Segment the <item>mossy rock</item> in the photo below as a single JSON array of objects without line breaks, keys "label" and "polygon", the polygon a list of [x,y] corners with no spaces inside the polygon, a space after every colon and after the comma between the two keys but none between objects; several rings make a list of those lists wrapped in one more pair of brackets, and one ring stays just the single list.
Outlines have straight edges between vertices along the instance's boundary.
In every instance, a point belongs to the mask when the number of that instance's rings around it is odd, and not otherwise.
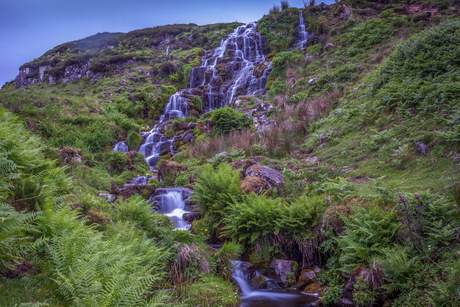
[{"label": "mossy rock", "polygon": [[264,178],[250,176],[243,179],[240,185],[240,188],[242,192],[248,194],[252,192],[259,195],[264,192],[266,192],[270,193],[272,190],[270,185]]}]

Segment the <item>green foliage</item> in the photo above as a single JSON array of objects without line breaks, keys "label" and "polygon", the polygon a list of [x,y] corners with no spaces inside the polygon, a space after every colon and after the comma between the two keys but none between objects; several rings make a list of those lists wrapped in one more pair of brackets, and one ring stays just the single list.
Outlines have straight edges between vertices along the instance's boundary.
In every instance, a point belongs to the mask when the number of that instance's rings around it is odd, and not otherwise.
[{"label": "green foliage", "polygon": [[278,9],[272,10],[269,15],[265,15],[258,23],[257,28],[260,33],[266,38],[270,51],[275,52],[280,52],[288,49],[294,40],[294,36],[298,22],[298,10],[293,8],[291,9],[286,8],[286,9],[280,11],[279,7],[274,6]]},{"label": "green foliage", "polygon": [[410,39],[399,46],[379,72],[377,79],[373,84],[373,94],[379,98],[381,107],[399,111],[401,115],[411,116],[408,111],[413,110],[420,112],[435,112],[439,110],[446,112],[452,109],[460,99],[460,91],[458,75],[453,68],[460,65],[459,58],[460,50],[459,46],[460,38],[459,30],[460,26],[460,21],[447,21],[440,25],[432,28]]},{"label": "green foliage", "polygon": [[232,262],[236,259],[240,259],[241,255],[244,250],[242,245],[235,243],[231,241],[226,241],[218,251],[216,255],[217,256],[216,263],[217,273],[226,280],[230,280],[232,272]]},{"label": "green foliage", "polygon": [[101,306],[134,306],[145,300],[145,296],[159,280],[166,253],[153,242],[144,237],[140,232],[126,225],[118,224],[109,229],[106,238],[102,234],[85,225],[83,221],[78,219],[76,213],[65,210],[54,212],[48,209],[38,224],[49,241],[46,249],[51,267],[51,277],[54,281],[56,293],[66,302],[84,306],[96,305]]},{"label": "green foliage", "polygon": [[242,196],[239,186],[240,182],[239,172],[237,170],[233,170],[229,164],[222,163],[215,169],[210,165],[205,165],[203,168],[196,181],[192,197],[193,201],[199,202],[201,208],[205,214],[223,216],[227,206],[240,200]]},{"label": "green foliage", "polygon": [[421,256],[435,259],[441,255],[448,248],[458,232],[460,228],[458,208],[452,203],[443,197],[427,193],[406,197],[401,195],[397,209],[401,217],[403,233],[408,245],[413,247]]},{"label": "green foliage", "polygon": [[231,204],[226,215],[223,219],[225,225],[222,232],[223,235],[230,238],[235,241],[247,244],[252,244],[258,240],[265,238],[271,238],[280,234],[289,237],[302,234],[313,228],[316,224],[325,208],[324,198],[320,197],[301,197],[289,205],[283,199],[279,198],[270,199],[262,195],[250,194],[244,198],[242,202]]},{"label": "green foliage", "polygon": [[17,212],[10,206],[6,204],[0,203],[0,272],[9,267],[16,261],[17,261],[31,251],[31,239],[30,235],[35,228],[31,225],[36,218],[36,213],[21,213]]},{"label": "green foliage", "polygon": [[339,244],[340,254],[339,261],[341,266],[340,270],[347,272],[351,272],[356,266],[371,263],[376,258],[382,257],[384,248],[392,247],[396,242],[396,233],[400,226],[395,213],[386,211],[376,206],[373,206],[368,208],[356,206],[352,208],[352,215],[348,217],[344,216],[342,218],[345,224],[346,229],[344,235],[337,238]]},{"label": "green foliage", "polygon": [[237,131],[249,126],[249,122],[245,117],[244,113],[236,110],[230,107],[226,107],[222,108],[219,108],[210,112],[211,114],[211,121],[216,123],[212,130],[219,134],[225,134],[231,131]]},{"label": "green foliage", "polygon": [[154,238],[160,242],[166,243],[169,235],[169,240],[171,239],[172,235],[173,226],[169,218],[161,214],[153,213],[152,207],[142,197],[137,195],[132,197],[127,200],[116,203],[111,216],[114,221],[128,222],[134,225],[139,229],[143,230],[150,238]]},{"label": "green foliage", "polygon": [[134,131],[130,131],[128,134],[127,143],[129,149],[132,150],[137,151],[142,141],[142,136],[138,133]]},{"label": "green foliage", "polygon": [[186,290],[186,301],[189,306],[220,306],[231,307],[239,305],[240,301],[240,298],[234,286],[229,282],[215,276],[206,276],[197,282],[189,286]]}]

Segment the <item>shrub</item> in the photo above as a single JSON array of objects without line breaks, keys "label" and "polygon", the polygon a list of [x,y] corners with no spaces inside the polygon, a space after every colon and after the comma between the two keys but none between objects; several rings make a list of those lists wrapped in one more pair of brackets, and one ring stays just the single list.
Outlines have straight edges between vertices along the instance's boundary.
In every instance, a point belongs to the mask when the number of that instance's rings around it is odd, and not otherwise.
[{"label": "shrub", "polygon": [[239,171],[233,170],[230,165],[222,163],[215,169],[210,165],[205,165],[198,177],[195,184],[194,193],[192,197],[193,200],[199,202],[200,207],[206,215],[221,217],[225,215],[224,213],[227,206],[237,201],[241,200],[242,195],[239,187],[240,181]]},{"label": "shrub", "polygon": [[142,141],[142,136],[138,133],[134,131],[129,131],[127,139],[127,144],[129,149],[132,150],[137,151]]},{"label": "shrub", "polygon": [[391,211],[388,212],[376,206],[368,208],[356,206],[352,208],[352,215],[348,217],[342,216],[346,228],[345,234],[337,239],[340,251],[339,261],[341,266],[341,270],[347,272],[351,272],[356,266],[371,263],[374,259],[384,255],[384,248],[393,247],[396,242],[396,233],[400,226],[395,213]]},{"label": "shrub", "polygon": [[225,134],[231,131],[241,130],[242,129],[249,126],[249,124],[245,117],[244,113],[236,110],[230,107],[224,107],[211,111],[211,121],[215,123],[214,131],[219,134]]}]

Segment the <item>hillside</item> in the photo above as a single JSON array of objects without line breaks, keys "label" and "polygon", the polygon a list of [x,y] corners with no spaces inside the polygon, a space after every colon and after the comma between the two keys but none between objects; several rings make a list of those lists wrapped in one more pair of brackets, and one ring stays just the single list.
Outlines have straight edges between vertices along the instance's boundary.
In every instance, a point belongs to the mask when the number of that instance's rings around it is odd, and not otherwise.
[{"label": "hillside", "polygon": [[20,68],[17,78],[0,89],[0,293],[2,306],[239,306],[254,306],[249,294],[273,296],[285,289],[295,289],[298,296],[284,296],[284,307],[289,299],[317,301],[326,306],[459,306],[460,300],[460,2],[456,1],[392,1],[346,0],[328,6],[324,4],[293,8],[284,0],[255,24],[171,25],[121,33],[102,33],[58,46]]}]

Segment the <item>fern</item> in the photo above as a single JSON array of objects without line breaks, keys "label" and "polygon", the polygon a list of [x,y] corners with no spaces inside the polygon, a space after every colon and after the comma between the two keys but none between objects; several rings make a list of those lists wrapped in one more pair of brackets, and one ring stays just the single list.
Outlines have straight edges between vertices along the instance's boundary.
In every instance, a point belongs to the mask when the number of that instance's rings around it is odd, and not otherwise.
[{"label": "fern", "polygon": [[15,211],[11,206],[0,203],[0,267],[9,267],[14,261],[19,259],[28,253],[32,250],[30,244],[32,239],[30,235],[36,229],[31,225],[38,215],[35,213],[20,213]]},{"label": "fern", "polygon": [[341,218],[345,221],[346,229],[345,234],[337,239],[341,253],[339,260],[341,266],[341,270],[347,272],[351,272],[357,265],[368,264],[372,262],[374,258],[378,258],[384,255],[383,250],[393,246],[396,241],[396,233],[400,226],[395,214],[392,212],[387,212],[375,206],[370,208],[356,207],[353,208],[353,214],[349,217],[344,216]]},{"label": "fern", "polygon": [[140,304],[150,289],[161,280],[163,268],[168,254],[137,230],[126,224],[119,223],[109,227],[106,236],[90,227],[85,225],[83,220],[79,220],[77,213],[63,210],[56,212],[48,209],[47,213],[39,220],[44,234],[49,237],[47,252],[52,267],[51,272],[58,293],[63,301],[80,306],[134,306]]}]

